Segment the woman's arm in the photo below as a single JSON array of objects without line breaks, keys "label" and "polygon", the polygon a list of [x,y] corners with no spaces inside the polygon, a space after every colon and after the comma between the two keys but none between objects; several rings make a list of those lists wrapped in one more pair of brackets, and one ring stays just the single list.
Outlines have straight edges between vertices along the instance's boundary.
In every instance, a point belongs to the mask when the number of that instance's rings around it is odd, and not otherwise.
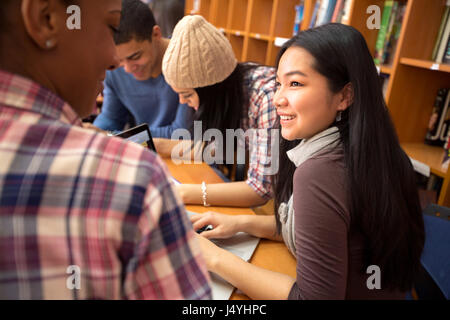
[{"label": "woman's arm", "polygon": [[276,224],[274,216],[242,215],[229,215],[212,212],[208,212],[206,213],[194,215],[190,217],[194,230],[198,230],[209,225],[213,226],[213,230],[202,232],[202,236],[208,239],[213,239],[228,238],[239,232],[245,232],[249,234],[260,238],[264,238],[277,241],[282,241],[282,236],[276,232]]},{"label": "woman's arm", "polygon": [[[233,182],[229,183],[207,184],[207,203],[211,205],[222,206],[245,207],[254,207],[264,205],[268,200],[259,195],[256,191],[245,182]],[[203,143],[198,142],[194,146],[192,140],[174,140],[159,138],[154,138],[154,143],[157,151],[160,156],[166,158],[170,158],[175,161],[180,160],[202,161]],[[185,204],[203,204],[203,194],[201,184],[180,184],[177,188]]]},{"label": "woman's arm", "polygon": [[201,246],[209,271],[216,273],[221,277],[253,299],[264,300],[283,300],[287,299],[292,288],[296,280],[290,276],[268,270],[259,267],[248,263],[232,253],[220,248],[204,237],[197,235],[200,242]]},{"label": "woman's arm", "polygon": [[[211,205],[221,206],[244,207],[253,207],[260,206],[268,202],[258,194],[245,182],[231,182],[229,183],[206,184],[207,203]],[[200,184],[182,184],[177,186],[177,188],[185,204],[203,204],[203,192]]]}]

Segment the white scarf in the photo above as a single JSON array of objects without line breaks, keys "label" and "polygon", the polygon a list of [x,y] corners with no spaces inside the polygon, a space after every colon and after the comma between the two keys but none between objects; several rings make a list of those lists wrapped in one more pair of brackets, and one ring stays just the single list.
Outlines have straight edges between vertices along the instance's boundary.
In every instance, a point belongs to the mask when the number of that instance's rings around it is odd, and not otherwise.
[{"label": "white scarf", "polygon": [[[340,139],[340,135],[337,127],[331,127],[306,140],[305,139],[298,145],[294,148],[288,151],[287,154],[288,158],[298,167],[307,160],[320,153],[326,150],[332,149],[336,147],[341,143]],[[293,194],[287,203],[281,203],[278,209],[282,230],[283,239],[286,245],[292,254],[296,257],[295,238],[294,209],[293,204]]]}]

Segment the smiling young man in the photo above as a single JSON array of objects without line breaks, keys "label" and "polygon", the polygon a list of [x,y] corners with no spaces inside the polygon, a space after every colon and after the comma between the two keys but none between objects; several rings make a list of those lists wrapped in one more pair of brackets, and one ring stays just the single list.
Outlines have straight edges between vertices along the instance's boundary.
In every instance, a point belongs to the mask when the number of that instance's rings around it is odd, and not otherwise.
[{"label": "smiling young man", "polygon": [[129,119],[130,114],[137,124],[147,123],[151,130],[153,137],[162,138],[170,138],[174,130],[181,128],[190,128],[193,117],[193,111],[185,105],[180,103],[177,95],[166,82],[162,72],[162,60],[170,39],[163,38],[160,27],[156,23],[150,8],[139,0],[124,0],[122,16],[120,27],[115,32],[115,40],[118,57],[120,61],[120,68],[108,72],[105,83],[104,100],[101,113],[93,124],[103,130],[112,131],[122,130]]}]

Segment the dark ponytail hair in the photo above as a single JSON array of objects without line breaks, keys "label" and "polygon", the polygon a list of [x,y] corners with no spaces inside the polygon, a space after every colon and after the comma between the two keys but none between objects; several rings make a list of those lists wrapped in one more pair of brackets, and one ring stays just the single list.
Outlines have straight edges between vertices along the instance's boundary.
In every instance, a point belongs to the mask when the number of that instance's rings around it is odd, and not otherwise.
[{"label": "dark ponytail hair", "polygon": [[[408,291],[411,287],[420,267],[420,258],[424,243],[424,227],[416,184],[415,174],[409,159],[401,147],[383,97],[375,65],[362,35],[352,27],[334,23],[304,31],[290,40],[282,47],[277,60],[277,66],[282,55],[292,46],[303,48],[315,58],[314,69],[327,78],[330,90],[335,94],[343,89],[346,84],[352,83],[354,94],[353,103],[343,112],[341,121],[333,124],[338,127],[341,135],[347,172],[347,180],[352,230],[361,233],[365,240],[365,262],[364,273],[368,265],[378,265],[382,272],[382,288]],[[299,141],[287,141],[281,138],[280,149],[280,173],[274,178],[275,208],[278,230],[279,226],[278,208],[280,203],[288,200],[293,190],[292,178],[295,170],[294,164],[287,159],[286,151],[296,146]]]}]

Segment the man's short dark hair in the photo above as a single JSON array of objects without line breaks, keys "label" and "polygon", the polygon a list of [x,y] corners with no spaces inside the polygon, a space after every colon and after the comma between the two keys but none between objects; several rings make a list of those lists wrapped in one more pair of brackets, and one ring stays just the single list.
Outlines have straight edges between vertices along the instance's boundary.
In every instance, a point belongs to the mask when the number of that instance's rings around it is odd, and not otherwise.
[{"label": "man's short dark hair", "polygon": [[126,43],[132,40],[140,41],[147,40],[151,41],[151,39],[153,28],[156,24],[153,14],[150,8],[140,0],[122,0],[122,15],[119,30],[115,35],[114,38],[116,45]]}]

